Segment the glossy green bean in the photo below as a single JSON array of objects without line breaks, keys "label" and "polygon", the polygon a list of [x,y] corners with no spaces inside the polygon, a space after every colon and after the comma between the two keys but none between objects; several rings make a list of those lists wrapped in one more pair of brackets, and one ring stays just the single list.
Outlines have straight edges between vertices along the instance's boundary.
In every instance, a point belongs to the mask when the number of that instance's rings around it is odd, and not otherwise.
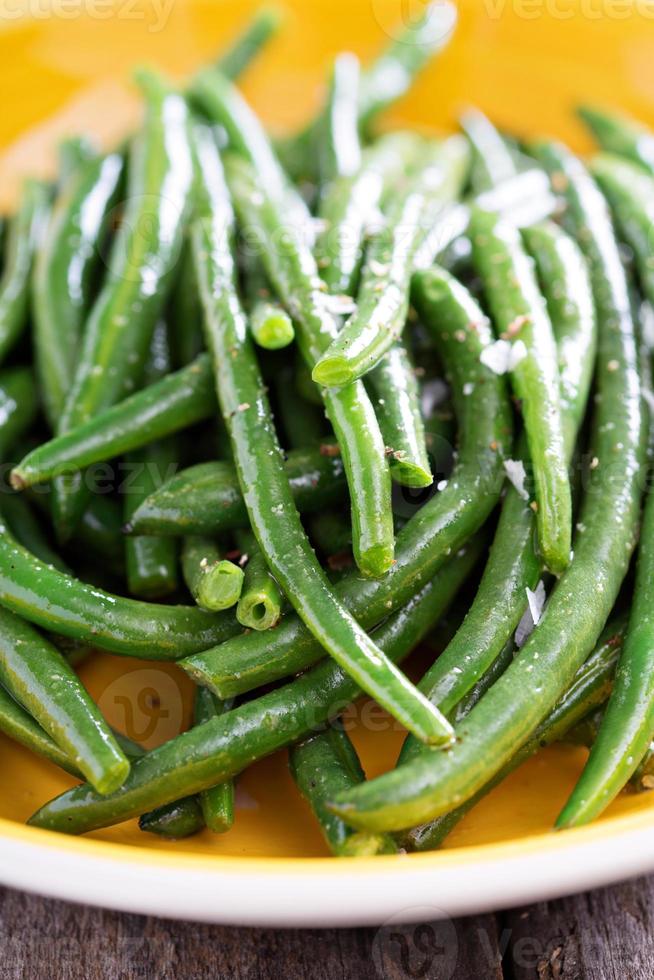
[{"label": "glossy green bean", "polygon": [[[445,488],[414,513],[398,535],[397,562],[382,581],[367,581],[352,571],[335,585],[335,592],[365,629],[372,627],[402,604],[484,523],[498,501],[503,477],[503,459],[511,443],[511,414],[504,380],[480,363],[480,355],[492,342],[489,326],[481,311],[464,287],[440,270],[434,270],[418,279],[418,287],[429,300],[435,340],[447,361],[454,388],[460,431],[457,464]],[[274,631],[266,635],[250,634],[184,661],[182,665],[198,682],[211,686],[220,697],[247,691],[305,668],[322,656],[322,651],[296,617],[285,615]],[[468,396],[463,393],[464,386],[473,388]]]},{"label": "glossy green bean", "polygon": [[[193,225],[193,249],[204,312],[205,338],[212,354],[218,399],[230,437],[237,473],[253,531],[269,567],[291,604],[324,649],[354,678],[359,685],[420,739],[429,743],[446,742],[449,737],[449,727],[434,708],[419,695],[405,676],[381,653],[356,621],[336,599],[307,539],[289,487],[268,401],[236,290],[235,265],[228,236],[233,222],[226,187],[207,193],[207,218]],[[219,164],[217,156],[211,171],[216,183]]]},{"label": "glossy green bean", "polygon": [[337,295],[355,295],[367,235],[371,226],[379,216],[379,210],[384,193],[404,172],[423,147],[423,141],[412,133],[398,132],[384,135],[363,151],[361,167],[354,175],[335,179],[322,193],[318,210],[321,227],[317,237],[314,250],[320,274],[330,293]]},{"label": "glossy green bean", "polygon": [[223,559],[215,541],[207,537],[190,536],[183,538],[181,559],[183,575],[188,588],[199,607],[212,611],[218,611],[231,608],[238,602],[242,590],[244,574],[241,568],[229,560]]},{"label": "glossy green bean", "polygon": [[334,721],[325,728],[289,749],[289,767],[295,784],[312,809],[328,847],[334,856],[365,856],[382,853],[396,853],[397,848],[391,835],[356,833],[326,808],[325,803],[337,792],[362,782],[365,777],[356,750],[340,722]]},{"label": "glossy green bean", "polygon": [[[152,599],[169,595],[177,589],[177,550],[175,541],[157,536],[131,536],[124,539],[127,587],[129,594],[137,598]],[[125,457],[124,464],[132,476],[123,486],[123,518],[128,522],[135,508],[170,475],[176,466],[176,445],[171,439],[154,441],[137,451],[132,451]],[[170,369],[171,359],[167,324],[161,319],[153,332],[151,351],[144,372],[144,381],[152,383],[166,375]]]},{"label": "glossy green bean", "polygon": [[463,817],[487,794],[525,761],[541,749],[562,739],[593,707],[604,703],[611,689],[614,674],[624,637],[627,622],[619,621],[609,625],[601,636],[596,648],[577,673],[572,685],[530,738],[500,772],[488,783],[462,805],[428,823],[412,829],[408,834],[403,835],[402,842],[410,850],[422,851],[437,849]]},{"label": "glossy green bean", "polygon": [[251,334],[257,345],[267,350],[277,350],[286,347],[292,343],[295,337],[295,331],[291,318],[283,307],[272,298],[263,275],[257,263],[253,263],[247,274],[247,287],[250,297],[248,317]]},{"label": "glossy green bean", "polygon": [[[99,797],[88,784],[77,787],[45,805],[30,820],[31,824],[70,833],[81,833],[123,821],[151,809],[233,777],[254,761],[302,738],[332,717],[336,717],[359,692],[354,682],[333,662],[327,660],[288,684],[173,739],[133,764],[126,786],[111,799]],[[399,662],[419,643],[441,617],[482,555],[483,541],[472,542],[430,581],[415,592],[405,607],[390,617],[376,633],[376,639],[389,658]]]},{"label": "glossy green bean", "polygon": [[395,344],[366,379],[389,457],[391,476],[398,484],[413,487],[427,487],[433,482],[420,406],[420,396],[414,368],[403,345]]},{"label": "glossy green bean", "polygon": [[572,519],[571,490],[565,459],[556,348],[550,319],[538,287],[532,261],[521,245],[519,233],[510,224],[504,224],[492,213],[473,209],[470,229],[474,263],[482,278],[484,291],[498,331],[510,345],[510,374],[513,390],[520,400],[536,493],[538,541],[543,560],[552,572],[559,574],[568,566],[570,559]]},{"label": "glossy green bean", "polygon": [[91,301],[91,293],[102,258],[103,239],[108,219],[117,202],[123,168],[123,160],[121,154],[113,153],[105,157],[91,158],[82,163],[67,183],[55,203],[37,251],[32,286],[32,302],[34,317],[35,362],[45,410],[51,429],[56,428],[72,383],[77,364],[84,319]]},{"label": "glossy green bean", "polygon": [[173,363],[178,369],[195,362],[201,355],[204,348],[204,340],[201,327],[201,311],[189,240],[185,238],[179,263],[179,271],[172,288],[166,316],[170,323],[170,340]]},{"label": "glossy green bean", "polygon": [[[390,499],[390,474],[379,427],[373,408],[362,384],[356,383],[341,390],[321,389],[326,411],[341,449],[350,496],[354,534],[353,542],[355,561],[365,575],[382,576],[394,562],[394,540]],[[338,324],[326,306],[316,263],[306,244],[295,231],[280,237],[279,231],[285,227],[283,213],[273,200],[258,192],[257,174],[244,161],[232,159],[229,171],[230,185],[241,222],[258,241],[269,278],[292,316],[298,328],[298,341],[304,360],[312,368],[338,331]]]},{"label": "glossy green bean", "polygon": [[197,796],[189,796],[166,804],[142,815],[139,819],[139,829],[144,832],[152,833],[169,840],[177,840],[184,839],[201,831],[205,826],[203,813]]},{"label": "glossy green bean", "polygon": [[652,583],[654,579],[654,496],[651,491],[647,494],[641,530],[635,581],[628,628],[616,675],[614,687],[588,760],[580,778],[557,819],[558,828],[584,825],[599,816],[631,779],[654,737],[654,611],[652,607]]},{"label": "glossy green bean", "polygon": [[[222,462],[206,462],[183,470],[151,495],[133,514],[128,529],[129,533],[173,534],[217,534],[227,530],[248,526],[247,511],[233,464]],[[284,467],[296,505],[301,513],[311,513],[343,499],[346,490],[342,457],[334,443],[328,443],[320,447],[289,452]]]},{"label": "glossy green bean", "polygon": [[272,6],[265,6],[258,9],[240,35],[231,42],[227,49],[216,61],[216,65],[227,78],[235,79],[242,75],[262,50],[278,31],[283,19],[283,15],[279,8]]},{"label": "glossy green bean", "polygon": [[572,230],[584,232],[577,237],[589,263],[599,329],[597,378],[599,395],[594,418],[592,445],[595,463],[581,509],[573,561],[558,583],[537,626],[510,667],[457,729],[458,739],[451,751],[422,757],[349,793],[337,806],[338,814],[354,825],[372,829],[401,829],[433,819],[472,797],[509,761],[538,727],[574,679],[574,675],[593,648],[605,624],[623,580],[635,542],[641,490],[638,475],[645,458],[646,442],[633,322],[626,280],[604,199],[581,163],[563,148],[547,144],[536,151],[559,187],[564,187],[568,206],[566,218]]},{"label": "glossy green bean", "polygon": [[[156,76],[142,71],[138,80],[146,96],[147,107],[143,125],[131,148],[128,167],[127,203],[120,227],[113,241],[105,283],[91,310],[86,324],[77,370],[57,431],[61,434],[89,420],[100,410],[108,407],[130,394],[141,379],[155,325],[160,316],[172,283],[172,272],[180,257],[184,220],[191,188],[192,168],[188,140],[188,114],[184,100]],[[55,525],[62,541],[71,535],[87,499],[81,474],[56,479],[53,514]]]},{"label": "glossy green bean", "polygon": [[0,497],[0,512],[12,535],[20,544],[41,561],[52,566],[62,572],[69,574],[70,570],[67,565],[59,555],[51,546],[40,524],[29,503],[24,497],[17,494],[5,492]]},{"label": "glossy green bean", "polygon": [[651,175],[654,175],[654,133],[646,126],[638,121],[627,116],[608,112],[595,106],[583,105],[577,110],[580,117],[587,126],[602,148],[607,151],[629,159],[638,164]]},{"label": "glossy green bean", "polygon": [[81,778],[81,774],[69,756],[41,727],[34,719],[4,688],[0,685],[0,732],[37,755],[42,757],[74,776]]},{"label": "glossy green bean", "polygon": [[243,587],[237,604],[236,617],[243,627],[260,631],[270,629],[276,625],[281,615],[283,600],[279,587],[270,573],[264,557],[251,532],[236,532],[236,538],[243,557],[245,561]]},{"label": "glossy green bean", "polygon": [[217,410],[208,354],[202,354],[187,366],[149,385],[68,432],[38,446],[29,453],[12,471],[11,482],[17,490],[50,480],[58,475],[87,467],[94,463],[106,461],[148,445],[156,440],[211,417]]},{"label": "glossy green bean", "polygon": [[487,117],[479,111],[473,108],[463,113],[460,118],[460,123],[469,141],[472,153],[471,182],[474,190],[478,193],[493,188],[514,177],[517,169],[513,156],[501,135]]},{"label": "glossy green bean", "polygon": [[[456,635],[421,681],[421,688],[448,714],[490,666],[515,631],[526,608],[527,589],[535,590],[542,569],[535,548],[535,515],[524,498],[528,493],[527,481],[520,492],[514,484],[508,487],[487,565],[473,603]],[[597,338],[596,318],[587,267],[576,243],[554,225],[541,225],[523,233],[536,264],[550,315],[557,345],[566,460],[570,460],[586,408],[594,367]],[[406,762],[418,747],[408,739],[400,755]],[[524,441],[518,447],[518,460],[529,465]]]},{"label": "glossy green bean", "polygon": [[0,604],[38,626],[116,653],[148,659],[173,660],[221,641],[240,629],[232,615],[216,616],[192,607],[159,605],[118,597],[83,583],[42,563],[13,541],[6,528],[0,524]]},{"label": "glossy green bean", "polygon": [[348,52],[338,55],[334,61],[329,85],[326,105],[317,125],[317,136],[320,180],[323,187],[327,187],[334,179],[351,177],[359,170],[361,163],[361,150],[358,125],[359,102],[360,64],[356,56]]},{"label": "glossy green bean", "polygon": [[312,372],[313,380],[322,385],[335,386],[348,385],[372,369],[400,336],[404,328],[408,312],[410,287],[416,250],[444,207],[458,196],[466,179],[468,164],[468,150],[464,140],[456,135],[426,152],[424,164],[414,178],[410,177],[406,186],[397,190],[387,210],[385,221],[368,246],[355,311],[316,362]]},{"label": "glossy green bean", "polygon": [[639,284],[650,304],[654,299],[654,271],[651,260],[652,243],[654,231],[654,207],[652,201],[652,194],[654,190],[654,175],[643,173],[639,167],[616,156],[601,154],[593,159],[590,170],[608,200],[620,233],[635,255]]},{"label": "glossy green bean", "polygon": [[129,763],[96,706],[61,653],[44,639],[33,627],[5,609],[0,609],[0,682],[34,718],[43,729],[69,757],[74,764],[101,794],[111,793],[121,786],[129,771]]},{"label": "glossy green bean", "polygon": [[50,189],[46,184],[35,180],[27,180],[24,186],[18,211],[12,218],[8,229],[2,273],[0,280],[0,362],[4,361],[21,336],[27,325],[29,313],[30,284],[35,252],[43,235],[49,209]]},{"label": "glossy green bean", "polygon": [[[214,833],[224,833],[232,828],[234,821],[234,781],[230,779],[202,790],[199,795],[199,800],[206,827]],[[228,712],[233,706],[232,702],[221,702],[209,691],[205,688],[196,689],[194,709],[194,720],[196,725],[201,725]]]},{"label": "glossy green bean", "polygon": [[38,410],[38,402],[35,392],[35,382],[32,370],[27,367],[9,367],[0,371],[0,462],[6,462],[10,453],[15,455],[15,449],[21,439],[30,429],[36,418]]}]

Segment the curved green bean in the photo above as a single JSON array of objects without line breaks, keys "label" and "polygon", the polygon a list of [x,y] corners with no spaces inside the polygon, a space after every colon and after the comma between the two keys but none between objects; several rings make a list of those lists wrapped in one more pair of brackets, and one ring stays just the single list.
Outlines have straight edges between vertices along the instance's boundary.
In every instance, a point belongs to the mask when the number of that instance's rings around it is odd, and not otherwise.
[{"label": "curved green bean", "polygon": [[391,476],[399,484],[412,487],[427,487],[433,482],[420,406],[420,396],[414,368],[405,347],[398,343],[394,345],[380,362],[367,376],[367,381],[388,454]]},{"label": "curved green bean", "polygon": [[4,525],[0,525],[0,604],[38,626],[116,653],[148,659],[173,660],[221,641],[238,631],[240,627],[231,615],[217,616],[192,607],[157,605],[116,596],[85,584],[39,561],[13,540]]},{"label": "curved green bean", "polygon": [[[378,422],[368,396],[359,382],[340,390],[321,389],[327,413],[341,450],[349,489],[352,512],[354,556],[358,566],[366,575],[381,576],[391,567],[394,555],[394,541],[391,506],[390,475]],[[231,158],[228,175],[236,207],[243,224],[258,241],[268,276],[298,326],[298,340],[304,360],[311,368],[338,332],[337,322],[325,304],[325,298],[314,257],[296,232],[278,235],[285,228],[282,210],[258,190],[257,173],[241,160]]]},{"label": "curved green bean", "polygon": [[631,160],[645,170],[654,176],[654,133],[643,124],[627,116],[609,112],[590,105],[578,106],[578,114],[603,149]]},{"label": "curved green bean", "polygon": [[[214,833],[224,833],[231,829],[234,822],[234,782],[230,779],[200,791],[199,800],[206,827]],[[194,707],[194,721],[196,725],[201,725],[228,712],[233,706],[232,702],[221,702],[209,691],[205,688],[197,688]]]},{"label": "curved green bean", "polygon": [[646,455],[646,435],[642,409],[634,328],[626,280],[605,200],[581,163],[564,148],[548,144],[536,150],[559,187],[564,187],[568,206],[565,219],[576,232],[589,264],[599,326],[598,391],[592,442],[597,463],[591,471],[593,482],[584,497],[574,549],[574,560],[559,581],[539,623],[512,664],[457,729],[458,741],[448,753],[432,753],[354,790],[335,803],[335,812],[353,825],[367,829],[401,829],[433,819],[469,799],[489,781],[527,741],[572,682],[574,675],[594,646],[611,611],[628,566],[636,536],[640,498],[639,472]]},{"label": "curved green bean", "polygon": [[34,718],[43,729],[68,756],[100,794],[112,793],[121,786],[129,771],[129,763],[96,706],[61,653],[41,636],[33,627],[5,609],[0,609],[0,682]]},{"label": "curved green bean", "polygon": [[335,386],[348,385],[371,370],[403,332],[408,312],[410,287],[416,250],[444,207],[459,195],[466,178],[468,165],[468,150],[464,140],[455,135],[427,151],[422,165],[415,177],[410,177],[406,186],[397,190],[387,210],[385,221],[368,246],[355,311],[316,362],[312,372],[313,380],[322,385]]},{"label": "curved green bean", "polygon": [[299,791],[312,808],[326,842],[332,853],[337,856],[365,856],[382,853],[396,853],[397,848],[391,836],[356,833],[326,808],[325,801],[331,799],[336,792],[362,782],[365,778],[356,750],[340,722],[334,721],[323,731],[315,733],[289,749],[289,765],[292,777]]},{"label": "curved green bean", "polygon": [[[45,805],[30,820],[30,824],[70,833],[81,833],[123,821],[153,808],[215,785],[217,781],[232,778],[255,760],[296,741],[341,712],[359,693],[354,681],[329,659],[290,683],[175,738],[133,763],[126,785],[113,798],[99,797],[88,784],[76,787]],[[462,549],[431,581],[415,592],[405,607],[390,617],[376,633],[376,640],[389,658],[399,662],[422,640],[441,617],[482,555],[483,543],[481,539]]]},{"label": "curved green bean", "polygon": [[[489,325],[471,295],[445,272],[436,269],[417,279],[417,288],[427,298],[434,338],[448,365],[454,388],[460,431],[457,464],[445,488],[418,510],[398,534],[397,561],[382,581],[364,580],[353,570],[334,586],[335,593],[365,629],[373,627],[410,597],[485,521],[498,501],[503,479],[503,459],[511,443],[511,414],[504,381],[481,363],[480,356],[492,341]],[[286,615],[270,634],[250,634],[182,662],[182,666],[200,683],[211,686],[220,697],[248,691],[270,681],[303,670],[322,656],[322,651],[296,617]]]},{"label": "curved green bean", "polygon": [[328,91],[327,102],[318,125],[318,155],[321,184],[326,188],[334,179],[350,177],[359,170],[361,163],[361,148],[359,139],[358,120],[360,65],[357,56],[347,52],[338,55],[334,61]]},{"label": "curved green bean", "polygon": [[[192,169],[188,138],[188,113],[184,100],[156,76],[142,71],[138,81],[146,96],[147,109],[143,125],[131,148],[128,171],[127,205],[120,227],[113,241],[105,283],[91,310],[86,325],[77,370],[56,432],[63,434],[128,395],[140,381],[150,347],[151,338],[172,284],[172,271],[180,258],[184,218],[191,189]],[[86,503],[87,497],[81,475],[56,479],[52,515],[61,540],[70,536]]]},{"label": "curved green bean", "polygon": [[88,308],[96,274],[101,262],[103,239],[108,217],[117,202],[123,168],[123,160],[120,154],[114,153],[104,157],[91,158],[81,165],[68,182],[55,203],[36,255],[32,289],[34,320],[35,361],[46,414],[51,429],[55,429],[64,407],[76,369],[83,324]]},{"label": "curved green bean", "polygon": [[[230,437],[238,476],[254,534],[270,568],[294,608],[321,645],[353,677],[359,685],[420,739],[433,744],[449,740],[449,727],[434,708],[419,695],[405,676],[385,657],[335,597],[307,539],[287,481],[272,416],[236,289],[235,265],[230,246],[231,210],[226,187],[207,194],[207,217],[194,225],[192,237],[196,269],[205,316],[205,335],[213,360],[218,399]],[[217,155],[212,170],[216,183],[219,164]]]},{"label": "curved green bean", "polygon": [[216,67],[228,78],[235,79],[242,75],[261,51],[278,31],[283,19],[283,12],[275,6],[266,6],[261,8],[256,12],[240,35],[231,42],[226,50],[216,61]]},{"label": "curved green bean", "polygon": [[4,360],[19,339],[27,325],[29,312],[30,282],[36,248],[43,235],[49,209],[50,189],[46,184],[35,180],[27,180],[24,186],[18,211],[11,220],[7,235],[2,275],[0,279],[0,363]]},{"label": "curved green bean", "polygon": [[150,444],[156,440],[211,417],[217,410],[208,354],[201,354],[197,359],[178,371],[164,377],[96,415],[89,421],[36,447],[12,470],[11,481],[16,490],[51,480],[61,474],[83,469],[96,462],[102,462]]},{"label": "curved green bean", "polygon": [[[248,526],[247,510],[233,464],[222,462],[206,462],[183,470],[151,495],[134,513],[127,529],[129,533],[173,534],[215,534],[236,528]],[[289,451],[284,467],[296,505],[301,513],[311,513],[343,499],[346,490],[343,461],[335,443],[327,443],[321,447]]]},{"label": "curved green bean", "polygon": [[177,840],[184,839],[197,833],[204,829],[205,825],[203,813],[197,796],[189,796],[162,806],[142,815],[139,819],[139,829],[144,832],[152,833],[169,840]]},{"label": "curved green bean", "polygon": [[535,485],[539,547],[546,566],[554,573],[561,573],[570,563],[572,512],[570,483],[565,460],[556,349],[551,323],[537,284],[532,261],[523,249],[516,229],[500,221],[494,214],[474,208],[470,228],[474,263],[482,278],[484,291],[498,330],[510,345],[509,371],[514,392],[520,400]]},{"label": "curved green bean", "polygon": [[478,193],[491,189],[514,177],[517,170],[513,156],[501,135],[485,115],[476,109],[472,108],[463,113],[460,118],[460,124],[468,139],[472,151],[471,182],[474,190]]}]

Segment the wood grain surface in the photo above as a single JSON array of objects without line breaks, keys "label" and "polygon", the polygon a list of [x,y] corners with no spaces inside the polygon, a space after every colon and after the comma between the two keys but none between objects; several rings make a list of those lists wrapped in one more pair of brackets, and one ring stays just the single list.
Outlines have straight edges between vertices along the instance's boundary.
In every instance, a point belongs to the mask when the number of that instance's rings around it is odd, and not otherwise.
[{"label": "wood grain surface", "polygon": [[407,926],[391,924],[382,929],[324,930],[283,930],[226,928],[104,911],[43,898],[0,888],[0,977],[4,980],[196,980],[414,980],[614,980],[654,980],[654,878],[645,878],[610,888],[493,915]]}]

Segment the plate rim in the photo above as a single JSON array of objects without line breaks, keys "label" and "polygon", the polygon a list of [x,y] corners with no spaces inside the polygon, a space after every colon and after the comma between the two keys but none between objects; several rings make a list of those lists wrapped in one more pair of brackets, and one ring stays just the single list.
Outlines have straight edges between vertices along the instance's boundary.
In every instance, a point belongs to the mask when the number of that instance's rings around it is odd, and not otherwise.
[{"label": "plate rim", "polygon": [[388,921],[417,921],[474,914],[572,894],[654,870],[654,824],[651,811],[643,810],[606,819],[586,827],[427,853],[344,859],[325,857],[257,857],[202,854],[141,848],[132,844],[69,836],[0,818],[0,880],[6,885],[60,899],[136,913],[229,925],[268,927],[317,927],[378,926]]}]

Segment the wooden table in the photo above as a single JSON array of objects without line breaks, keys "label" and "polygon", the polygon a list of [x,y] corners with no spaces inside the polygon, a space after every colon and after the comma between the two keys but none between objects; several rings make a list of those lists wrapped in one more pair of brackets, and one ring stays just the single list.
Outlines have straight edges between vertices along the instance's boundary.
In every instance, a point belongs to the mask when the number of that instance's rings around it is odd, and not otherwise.
[{"label": "wooden table", "polygon": [[654,876],[578,896],[493,915],[477,916],[450,922],[373,929],[339,930],[281,930],[226,928],[158,919],[87,908],[0,888],[0,979],[7,980],[231,980],[415,980],[601,980],[654,980]]}]

